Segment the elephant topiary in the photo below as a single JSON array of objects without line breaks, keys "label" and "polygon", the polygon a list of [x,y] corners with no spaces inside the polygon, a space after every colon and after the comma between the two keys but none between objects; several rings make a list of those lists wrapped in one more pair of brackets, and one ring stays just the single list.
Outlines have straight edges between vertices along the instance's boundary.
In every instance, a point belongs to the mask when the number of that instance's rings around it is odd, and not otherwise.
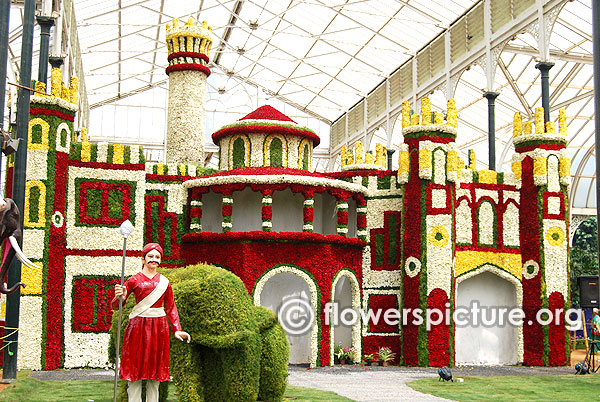
[{"label": "elephant topiary", "polygon": [[[221,402],[280,401],[285,391],[287,382],[287,362],[289,358],[289,346],[287,338],[274,313],[266,308],[254,305],[241,279],[229,271],[209,265],[201,264],[161,272],[171,283],[182,326],[192,336],[192,343],[186,344],[172,338],[171,344],[170,371],[181,402]],[[118,314],[113,314],[113,339],[116,334],[116,322]],[[126,322],[127,310],[134,306],[128,303],[123,315]],[[123,390],[120,394],[120,401],[126,401],[126,394]],[[161,387],[161,402],[168,396]]]}]

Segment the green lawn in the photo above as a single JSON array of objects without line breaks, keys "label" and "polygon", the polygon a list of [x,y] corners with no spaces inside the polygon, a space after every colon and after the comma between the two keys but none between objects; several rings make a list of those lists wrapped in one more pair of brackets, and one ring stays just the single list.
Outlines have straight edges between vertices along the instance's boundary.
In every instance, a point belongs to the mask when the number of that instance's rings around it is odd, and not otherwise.
[{"label": "green lawn", "polygon": [[[18,374],[18,379],[12,383],[0,393],[0,402],[89,402],[113,402],[113,382],[96,380],[84,381],[42,381],[29,377],[29,371]],[[284,402],[291,401],[310,402],[314,401],[351,402],[352,400],[342,397],[334,393],[305,388],[295,387],[289,385],[285,395]],[[174,386],[170,386],[168,402],[177,402]]]},{"label": "green lawn", "polygon": [[551,375],[499,376],[495,377],[465,377],[463,382],[439,382],[437,378],[426,378],[413,381],[407,384],[415,390],[437,396],[459,401],[525,401],[593,401],[598,400],[600,393],[600,376],[595,374],[582,376],[568,375],[555,376]]}]

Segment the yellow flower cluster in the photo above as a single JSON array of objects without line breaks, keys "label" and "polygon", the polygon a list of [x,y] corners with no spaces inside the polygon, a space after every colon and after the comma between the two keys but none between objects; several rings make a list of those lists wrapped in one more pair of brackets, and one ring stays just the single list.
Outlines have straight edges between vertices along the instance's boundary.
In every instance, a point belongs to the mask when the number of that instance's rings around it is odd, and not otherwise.
[{"label": "yellow flower cluster", "polygon": [[212,45],[212,27],[209,27],[206,21],[203,21],[201,25],[197,25],[193,18],[190,17],[183,27],[179,27],[179,19],[174,19],[172,23],[174,25],[167,24],[166,27],[167,34],[166,39],[169,53],[188,52],[195,52],[209,55]]},{"label": "yellow flower cluster", "polygon": [[408,149],[404,150],[400,150],[398,158],[398,175],[404,174],[408,174],[409,173],[410,165],[409,153]]},{"label": "yellow flower cluster", "polygon": [[[41,228],[45,227],[46,221],[45,208],[46,210],[46,186],[42,181],[36,180],[27,180],[25,190],[24,218],[24,226],[28,228]],[[30,206],[31,194],[31,190],[34,186],[39,189],[39,195],[37,208],[38,212],[37,222],[32,222],[30,219],[31,204]]]},{"label": "yellow flower cluster", "polygon": [[509,273],[521,281],[522,277],[522,267],[521,254],[506,253],[488,252],[481,251],[466,250],[464,251],[456,251],[456,277],[481,267],[486,264],[490,264],[500,268]]},{"label": "yellow flower cluster", "polygon": [[[401,113],[402,119],[402,129],[407,128],[411,126],[415,126],[421,124],[425,126],[431,124],[431,100],[427,97],[421,98],[421,115],[416,114],[411,114],[410,104],[407,100],[402,103],[402,109]],[[456,128],[458,127],[458,122],[457,111],[454,99],[449,99],[447,103],[447,119],[445,125]],[[444,125],[444,115],[440,112],[434,112],[434,120],[433,124],[438,125]]]},{"label": "yellow flower cluster", "polygon": [[21,290],[21,294],[26,295],[38,295],[42,293],[43,271],[43,267],[41,262],[33,262],[35,265],[40,267],[40,269],[36,269],[30,268],[23,264],[22,266],[21,281],[27,286]]},{"label": "yellow flower cluster", "polygon": [[[541,106],[535,109],[535,117],[534,121],[535,127],[535,134],[544,134],[553,135],[557,134],[556,122],[546,122],[544,125],[544,110]],[[513,137],[519,137],[523,135],[531,135],[533,131],[532,122],[527,122],[523,123],[523,118],[518,111],[514,116],[513,125]],[[566,113],[565,109],[559,109],[558,130],[558,134],[565,135],[567,134]]]},{"label": "yellow flower cluster", "polygon": [[51,96],[62,99],[66,101],[74,104],[78,104],[79,100],[79,81],[77,77],[72,77],[70,83],[70,87],[66,87],[62,79],[62,71],[58,68],[53,68],[51,71]]}]

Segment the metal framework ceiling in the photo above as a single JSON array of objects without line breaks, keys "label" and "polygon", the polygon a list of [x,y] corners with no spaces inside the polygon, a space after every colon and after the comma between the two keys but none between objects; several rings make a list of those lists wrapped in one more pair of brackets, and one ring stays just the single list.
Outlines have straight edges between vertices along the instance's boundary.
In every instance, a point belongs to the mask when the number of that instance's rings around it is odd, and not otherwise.
[{"label": "metal framework ceiling", "polygon": [[[475,149],[482,169],[487,163],[487,102],[481,95],[490,89],[501,93],[496,102],[497,168],[507,170],[511,152],[511,125],[515,111],[531,118],[535,107],[541,106],[540,77],[535,65],[542,52],[540,36],[547,35],[548,54],[555,65],[550,71],[551,108],[553,119],[561,107],[567,107],[574,182],[571,191],[572,207],[590,208],[595,206],[595,192],[591,17],[591,0],[456,0],[196,0],[169,2],[162,0],[73,0],[82,67],[92,119],[96,110],[109,106],[115,115],[131,106],[129,99],[155,116],[158,108],[164,115],[167,59],[164,26],[174,18],[205,20],[212,26],[214,35],[207,107],[215,128],[238,118],[263,103],[286,104],[284,112],[323,133],[323,128],[348,116],[367,98],[357,130],[348,129],[336,143],[333,124],[331,148],[327,138],[320,153],[319,168],[336,168],[335,155],[338,142],[361,138],[371,147],[377,141],[395,145],[402,140],[390,100],[392,93],[383,91],[383,98],[376,90],[414,57],[419,63],[418,75],[428,63],[430,82],[446,73],[453,90],[422,84],[415,75],[415,89],[405,97],[413,101],[428,94],[437,110],[445,109],[446,95],[453,91],[460,114],[458,143],[461,150]],[[492,33],[502,24],[508,24],[507,38],[494,56],[497,62],[493,75],[480,59],[463,65],[457,72],[437,68],[444,56],[437,51],[444,35],[463,29],[465,53],[473,50],[480,34],[485,39],[486,21]],[[11,14],[11,41],[9,55],[16,69],[20,47],[19,20]],[[103,137],[126,137],[123,132],[110,132],[104,128]],[[528,9],[531,20],[515,18]],[[129,140],[154,143],[141,135]],[[480,10],[489,10],[490,20],[479,16]],[[383,118],[369,120],[369,113],[379,113]],[[58,2],[64,11],[71,0]],[[76,51],[75,43],[71,43],[64,51]],[[428,48],[432,48],[426,60],[422,56]],[[144,117],[132,123],[141,125]]]}]

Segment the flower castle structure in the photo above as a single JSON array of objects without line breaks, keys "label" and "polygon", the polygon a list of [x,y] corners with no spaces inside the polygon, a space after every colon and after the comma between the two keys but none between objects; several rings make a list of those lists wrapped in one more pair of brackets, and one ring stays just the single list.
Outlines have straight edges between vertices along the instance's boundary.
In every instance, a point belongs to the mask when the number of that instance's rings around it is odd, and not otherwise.
[{"label": "flower castle structure", "polygon": [[[570,177],[563,113],[558,124],[545,123],[538,109],[534,126],[515,116],[513,173],[476,170],[474,156],[466,168],[456,152],[457,114],[453,99],[448,102],[447,118],[431,112],[428,99],[422,100],[421,115],[411,113],[408,103],[402,109],[403,143],[398,145],[399,171],[386,170],[386,148],[363,154],[362,143],[342,150],[342,171],[321,173],[311,171],[312,150],[320,142],[317,134],[267,105],[212,134],[213,141],[219,146],[219,171],[209,174],[203,167],[204,103],[211,28],[190,21],[167,28],[169,93],[166,164],[145,163],[141,147],[88,142],[85,134],[76,142],[73,121],[77,110],[76,81],[65,89],[58,70],[53,70],[51,95],[32,97],[28,150],[24,242],[24,251],[42,270],[23,269],[23,281],[28,285],[22,292],[18,361],[21,368],[102,367],[107,365],[112,289],[119,282],[122,238],[117,227],[128,218],[136,229],[127,241],[126,274],[138,272],[144,242],[161,242],[165,251],[164,266],[175,268],[202,261],[231,270],[242,279],[255,302],[276,310],[290,300],[303,300],[313,311],[307,333],[289,333],[292,363],[333,364],[334,345],[354,346],[358,355],[376,352],[382,345],[392,348],[400,364],[443,366],[458,362],[560,365],[568,363],[568,341],[563,315],[544,326],[535,318],[543,308],[560,309],[569,304],[567,189]],[[525,325],[521,328],[461,328],[450,320],[397,323],[355,321],[350,326],[331,321],[327,304],[335,300],[339,309],[441,309],[446,319],[460,303],[492,297],[492,302],[525,310]],[[9,159],[7,194],[11,194],[12,165]]]}]

